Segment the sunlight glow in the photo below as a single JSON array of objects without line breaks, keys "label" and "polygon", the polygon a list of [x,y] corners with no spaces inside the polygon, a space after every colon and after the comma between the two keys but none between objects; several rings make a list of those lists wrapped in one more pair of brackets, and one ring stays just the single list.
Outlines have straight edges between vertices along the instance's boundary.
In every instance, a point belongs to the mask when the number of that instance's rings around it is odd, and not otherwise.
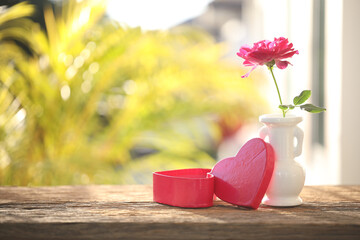
[{"label": "sunlight glow", "polygon": [[69,99],[71,92],[70,87],[67,85],[63,86],[61,89],[61,93],[60,91],[62,99],[65,101]]},{"label": "sunlight glow", "polygon": [[176,25],[201,14],[206,8],[206,7],[211,0],[199,0],[195,1],[189,0],[174,0],[170,1],[164,0],[154,0],[150,1],[144,0],[110,0],[108,5],[107,12],[110,17],[131,27],[135,27],[139,26],[143,29],[148,30],[163,30]]}]

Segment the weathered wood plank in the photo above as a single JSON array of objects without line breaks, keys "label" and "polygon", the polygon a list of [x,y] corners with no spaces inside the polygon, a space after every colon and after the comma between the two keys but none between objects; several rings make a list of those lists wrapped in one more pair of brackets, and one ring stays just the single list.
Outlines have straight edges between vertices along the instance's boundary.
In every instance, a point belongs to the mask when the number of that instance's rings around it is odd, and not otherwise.
[{"label": "weathered wood plank", "polygon": [[113,239],[117,238],[126,239],[360,239],[360,186],[317,186],[305,187],[302,193],[302,197],[305,203],[299,207],[289,208],[273,208],[262,205],[258,210],[252,210],[236,207],[218,200],[213,207],[205,209],[185,209],[163,205],[152,202],[152,186],[62,186],[54,187],[28,188],[24,187],[0,187],[0,239],[61,239],[65,238],[74,239]]}]

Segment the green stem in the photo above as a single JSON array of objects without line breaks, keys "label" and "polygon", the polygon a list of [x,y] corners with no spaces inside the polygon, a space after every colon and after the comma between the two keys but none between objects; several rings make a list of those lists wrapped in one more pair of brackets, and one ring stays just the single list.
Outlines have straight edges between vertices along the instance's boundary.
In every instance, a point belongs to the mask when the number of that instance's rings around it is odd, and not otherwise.
[{"label": "green stem", "polygon": [[[279,97],[280,103],[282,106],[282,101],[279,89],[273,72],[273,67],[271,66],[272,67],[268,67],[268,68],[270,71],[274,81],[277,91]],[[284,110],[282,110],[283,114],[283,117],[285,117],[285,113],[286,114]]]}]

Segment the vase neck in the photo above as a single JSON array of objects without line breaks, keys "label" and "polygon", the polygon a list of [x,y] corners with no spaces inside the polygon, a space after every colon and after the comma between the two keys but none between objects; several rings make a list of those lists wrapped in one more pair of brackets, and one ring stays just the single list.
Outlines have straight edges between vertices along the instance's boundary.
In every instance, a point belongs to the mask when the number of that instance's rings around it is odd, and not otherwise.
[{"label": "vase neck", "polygon": [[268,129],[268,135],[270,144],[272,145],[275,151],[278,163],[279,162],[286,162],[293,161],[294,159],[294,153],[295,145],[294,147],[295,130],[297,123],[285,123],[287,124],[281,123],[270,123],[266,124],[266,125]]}]

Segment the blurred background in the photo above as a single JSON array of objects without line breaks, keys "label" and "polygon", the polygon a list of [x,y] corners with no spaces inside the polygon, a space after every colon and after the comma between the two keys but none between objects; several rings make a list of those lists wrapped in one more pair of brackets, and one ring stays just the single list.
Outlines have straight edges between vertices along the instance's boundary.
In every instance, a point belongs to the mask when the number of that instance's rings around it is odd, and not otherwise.
[{"label": "blurred background", "polygon": [[328,108],[325,113],[313,114],[299,112],[305,119],[300,125],[305,131],[304,152],[297,160],[303,164],[307,173],[306,184],[360,184],[360,158],[357,151],[358,144],[360,112],[356,103],[360,82],[358,73],[360,28],[353,26],[360,21],[360,1],[354,0],[269,0],[172,0],[108,0],[70,0],[14,1],[1,1],[0,20],[0,185],[44,185],[87,184],[151,184],[153,172],[168,169],[202,167],[210,168],[220,159],[234,155],[246,141],[257,135],[259,115],[279,111],[275,88],[266,68],[257,68],[247,80],[240,77],[250,69],[242,67],[243,60],[235,55],[241,45],[282,36],[287,37],[301,53],[290,60],[293,65],[282,71],[274,70],[284,102],[289,102],[304,89],[312,89],[311,103]]}]

